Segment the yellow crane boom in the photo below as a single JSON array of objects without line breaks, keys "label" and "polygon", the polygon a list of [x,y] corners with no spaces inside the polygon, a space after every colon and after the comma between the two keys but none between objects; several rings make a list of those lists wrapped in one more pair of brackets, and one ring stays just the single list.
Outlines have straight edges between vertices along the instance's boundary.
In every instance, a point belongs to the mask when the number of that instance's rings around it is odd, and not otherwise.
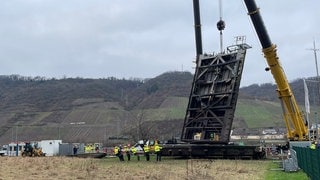
[{"label": "yellow crane boom", "polygon": [[263,52],[269,67],[265,70],[270,70],[276,83],[277,87],[278,96],[281,102],[282,107],[283,111],[283,115],[287,129],[287,136],[288,140],[295,141],[303,141],[308,140],[308,129],[304,119],[303,115],[298,106],[285,74],[280,62],[277,52],[276,45],[272,44],[270,40],[269,36],[265,27],[259,11],[254,0],[244,0],[248,11],[248,15],[249,15],[251,19],[263,49],[262,50]]}]

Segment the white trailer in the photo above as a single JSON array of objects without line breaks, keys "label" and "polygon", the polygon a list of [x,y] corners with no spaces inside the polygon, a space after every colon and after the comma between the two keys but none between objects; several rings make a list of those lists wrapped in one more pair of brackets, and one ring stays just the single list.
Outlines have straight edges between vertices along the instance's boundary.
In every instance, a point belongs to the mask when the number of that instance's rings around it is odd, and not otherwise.
[{"label": "white trailer", "polygon": [[59,155],[59,147],[61,143],[62,145],[62,140],[42,140],[38,142],[38,146],[42,148],[42,152],[45,153],[45,156],[52,156]]}]

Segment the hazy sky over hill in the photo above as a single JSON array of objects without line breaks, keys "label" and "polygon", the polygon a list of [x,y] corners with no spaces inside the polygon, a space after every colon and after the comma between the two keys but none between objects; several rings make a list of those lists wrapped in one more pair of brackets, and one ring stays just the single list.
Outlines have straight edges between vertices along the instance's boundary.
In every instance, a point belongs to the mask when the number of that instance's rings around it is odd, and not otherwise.
[{"label": "hazy sky over hill", "polygon": [[[51,0],[12,0],[0,2],[0,75],[19,74],[25,76],[40,76],[60,78],[64,76],[71,77],[100,78],[113,76],[119,78],[152,78],[166,71],[185,70],[193,72],[195,53],[192,0]],[[320,48],[320,24],[318,19],[320,15],[320,1],[312,0],[305,1],[297,0],[256,0],[257,4],[261,9],[262,16],[273,43],[277,45],[280,59],[289,80],[293,80],[300,77],[316,76],[316,71],[313,52],[307,49],[313,47],[313,39],[315,39],[317,48]],[[264,72],[266,62],[262,55],[260,45],[242,0],[223,0],[223,18],[227,24],[224,33],[224,45],[232,45],[235,36],[242,35],[247,36],[247,43],[254,48],[248,50],[242,81],[242,86],[258,83],[269,83],[274,82],[270,72]],[[205,52],[211,53],[219,51],[219,34],[216,28],[216,23],[219,19],[218,0],[200,0],[201,5],[203,46]]]}]

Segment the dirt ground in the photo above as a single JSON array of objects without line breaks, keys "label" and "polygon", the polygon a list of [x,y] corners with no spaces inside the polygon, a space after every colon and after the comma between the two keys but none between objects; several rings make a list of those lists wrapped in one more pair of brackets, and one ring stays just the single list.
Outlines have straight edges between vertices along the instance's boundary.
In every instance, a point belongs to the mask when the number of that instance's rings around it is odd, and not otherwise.
[{"label": "dirt ground", "polygon": [[61,157],[0,157],[0,180],[17,179],[31,180],[38,179],[54,180],[57,179],[61,180],[86,179],[91,179],[95,180],[104,179],[116,180],[121,179],[131,180],[151,179],[188,180],[221,180],[219,179],[230,180],[238,179],[245,180],[256,180],[263,179],[268,161],[238,160],[201,160],[193,159],[185,160],[169,159],[165,158],[160,162],[156,162],[153,158],[148,163],[143,157],[139,162],[134,158],[130,161],[119,162],[117,158],[106,158],[100,159]]}]

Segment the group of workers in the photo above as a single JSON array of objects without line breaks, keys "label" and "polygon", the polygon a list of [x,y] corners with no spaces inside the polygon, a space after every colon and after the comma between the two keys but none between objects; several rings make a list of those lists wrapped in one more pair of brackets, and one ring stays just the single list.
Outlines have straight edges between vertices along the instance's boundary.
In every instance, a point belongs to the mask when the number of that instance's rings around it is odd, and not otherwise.
[{"label": "group of workers", "polygon": [[85,153],[88,153],[99,152],[99,145],[97,144],[87,144],[84,148]]},{"label": "group of workers", "polygon": [[[119,159],[120,161],[124,161],[124,156],[128,157],[127,158],[127,162],[131,160],[131,154],[137,157],[137,160],[140,161],[140,157],[142,154],[142,153],[138,152],[138,149],[135,147],[134,146],[130,148],[130,145],[125,146],[123,147],[120,145],[114,147],[114,155],[116,155]],[[155,144],[154,147],[154,152],[156,155],[156,161],[161,161],[161,157],[162,153],[161,152],[162,148],[159,144]],[[145,156],[146,160],[146,161],[150,161],[150,152],[151,154],[150,148],[148,145],[144,145],[143,148],[143,154]]]}]

